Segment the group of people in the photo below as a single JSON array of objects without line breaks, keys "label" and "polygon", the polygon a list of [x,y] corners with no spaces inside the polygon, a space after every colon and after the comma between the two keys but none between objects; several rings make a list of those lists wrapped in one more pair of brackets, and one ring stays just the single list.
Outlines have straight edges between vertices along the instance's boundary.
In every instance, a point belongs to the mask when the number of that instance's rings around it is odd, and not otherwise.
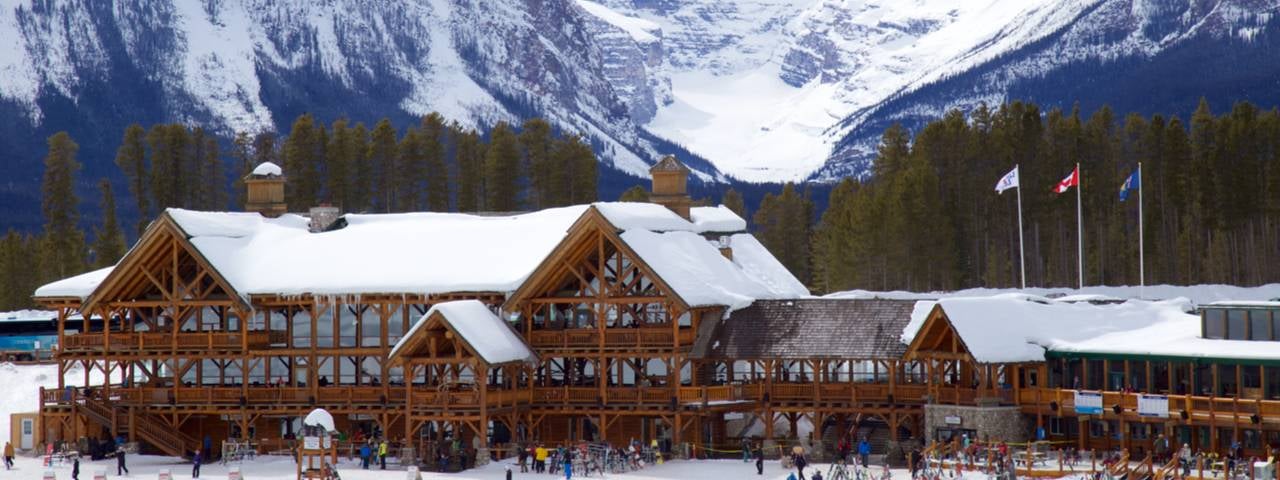
[{"label": "group of people", "polygon": [[386,459],[388,454],[389,446],[388,442],[384,439],[376,443],[374,439],[370,438],[361,443],[359,451],[362,469],[368,470],[371,464],[378,464],[381,470],[386,470]]},{"label": "group of people", "polygon": [[652,441],[649,448],[645,449],[639,441],[633,440],[624,447],[616,447],[605,444],[589,444],[583,441],[576,446],[560,445],[553,449],[542,443],[524,445],[516,449],[518,470],[522,473],[562,474],[567,478],[589,476],[594,472],[621,473],[627,471],[637,470],[650,463],[662,463],[662,456],[657,439]]}]

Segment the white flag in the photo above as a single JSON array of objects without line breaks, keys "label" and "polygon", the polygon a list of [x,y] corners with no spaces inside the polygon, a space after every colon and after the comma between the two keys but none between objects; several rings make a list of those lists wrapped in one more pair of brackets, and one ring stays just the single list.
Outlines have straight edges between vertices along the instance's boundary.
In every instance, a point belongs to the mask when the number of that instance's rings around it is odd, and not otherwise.
[{"label": "white flag", "polygon": [[1015,166],[1015,168],[1001,178],[995,187],[995,191],[998,193],[1002,193],[1006,190],[1019,187],[1019,168]]}]

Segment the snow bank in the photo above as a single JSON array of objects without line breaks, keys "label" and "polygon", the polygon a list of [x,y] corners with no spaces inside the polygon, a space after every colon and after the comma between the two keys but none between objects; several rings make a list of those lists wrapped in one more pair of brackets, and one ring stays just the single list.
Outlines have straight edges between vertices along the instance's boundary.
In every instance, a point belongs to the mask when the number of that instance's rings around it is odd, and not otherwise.
[{"label": "snow bank", "polygon": [[445,322],[490,365],[494,365],[517,361],[534,361],[536,356],[526,343],[501,319],[497,316],[482,302],[474,300],[462,300],[435,304],[420,318],[392,349],[388,357],[395,357],[400,348],[421,329],[435,313],[440,313]]}]

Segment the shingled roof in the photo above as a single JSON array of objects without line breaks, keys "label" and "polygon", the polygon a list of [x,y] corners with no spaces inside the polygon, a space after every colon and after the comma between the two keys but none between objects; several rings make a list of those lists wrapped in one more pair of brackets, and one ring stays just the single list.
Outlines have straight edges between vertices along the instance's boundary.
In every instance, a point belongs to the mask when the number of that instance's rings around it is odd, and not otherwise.
[{"label": "shingled roof", "polygon": [[650,172],[670,171],[671,172],[689,172],[689,169],[684,164],[680,162],[672,155],[668,155],[663,158],[657,163],[650,168]]},{"label": "shingled roof", "polygon": [[915,301],[879,299],[816,299],[762,300],[736,312],[719,324],[706,343],[699,342],[692,353],[695,358],[759,359],[764,358],[846,358],[867,359],[900,358],[907,348],[900,340],[901,332],[911,319]]}]

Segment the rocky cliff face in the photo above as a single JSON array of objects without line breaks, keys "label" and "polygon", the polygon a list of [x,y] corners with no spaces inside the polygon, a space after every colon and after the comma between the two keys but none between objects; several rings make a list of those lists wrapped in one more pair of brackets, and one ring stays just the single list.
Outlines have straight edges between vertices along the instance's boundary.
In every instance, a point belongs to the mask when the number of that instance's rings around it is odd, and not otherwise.
[{"label": "rocky cliff face", "polygon": [[1280,13],[1272,0],[824,0],[329,0],[314,3],[278,0],[22,0],[0,7],[0,94],[0,137],[9,153],[0,163],[13,179],[0,193],[33,197],[45,135],[69,129],[87,155],[85,178],[116,174],[109,162],[124,124],[176,121],[204,124],[224,133],[286,127],[297,114],[310,111],[327,120],[343,115],[365,121],[386,116],[405,121],[431,111],[476,126],[536,114],[591,137],[605,163],[639,176],[662,151],[683,147],[711,162],[693,161],[704,179],[724,179],[721,172],[752,181],[827,179],[864,172],[879,133],[892,121],[916,125],[948,110],[1018,98],[1065,106],[1110,104],[1119,110],[1185,112],[1203,95],[1222,105],[1247,98],[1266,105],[1280,102],[1273,82],[1280,58],[1274,54]]}]

